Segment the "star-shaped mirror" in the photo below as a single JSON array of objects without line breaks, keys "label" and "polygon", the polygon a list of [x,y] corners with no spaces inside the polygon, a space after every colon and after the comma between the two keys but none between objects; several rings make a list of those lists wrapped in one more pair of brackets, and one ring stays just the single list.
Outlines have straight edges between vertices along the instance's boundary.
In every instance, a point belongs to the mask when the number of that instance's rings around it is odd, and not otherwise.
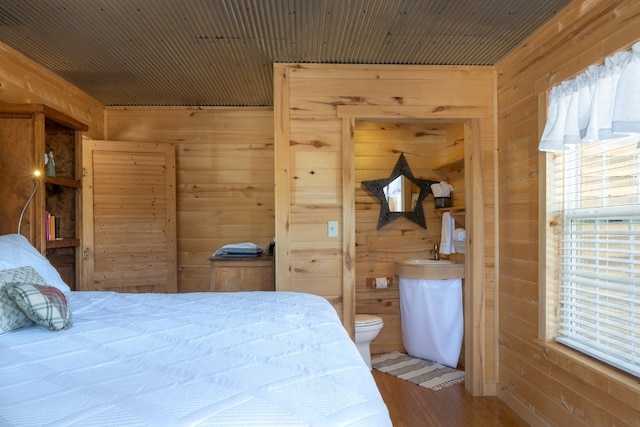
[{"label": "star-shaped mirror", "polygon": [[431,192],[431,184],[435,184],[439,181],[419,179],[414,177],[402,152],[389,178],[375,180],[363,181],[362,186],[368,190],[380,200],[381,204],[377,230],[399,217],[404,217],[426,229],[426,222],[422,202]]}]

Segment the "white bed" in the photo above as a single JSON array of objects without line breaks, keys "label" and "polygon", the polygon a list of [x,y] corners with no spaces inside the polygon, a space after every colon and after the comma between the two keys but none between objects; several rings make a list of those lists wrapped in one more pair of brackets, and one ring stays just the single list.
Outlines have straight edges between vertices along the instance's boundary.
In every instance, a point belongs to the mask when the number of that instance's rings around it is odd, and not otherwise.
[{"label": "white bed", "polygon": [[332,306],[323,298],[302,293],[268,292],[162,294],[121,294],[109,292],[65,292],[72,315],[72,326],[55,333],[41,326],[26,326],[0,334],[0,426],[184,426],[207,425],[230,426],[391,426],[389,415],[369,370],[341,324]]}]

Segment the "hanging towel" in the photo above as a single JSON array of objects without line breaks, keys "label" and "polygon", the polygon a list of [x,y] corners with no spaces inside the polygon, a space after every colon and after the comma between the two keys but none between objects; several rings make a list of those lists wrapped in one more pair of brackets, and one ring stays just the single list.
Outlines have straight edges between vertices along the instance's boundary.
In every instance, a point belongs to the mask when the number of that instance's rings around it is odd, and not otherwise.
[{"label": "hanging towel", "polygon": [[453,238],[454,240],[459,241],[465,241],[466,239],[466,233],[465,229],[461,228],[456,228],[454,231]]},{"label": "hanging towel", "polygon": [[451,254],[456,252],[455,248],[453,244],[453,235],[455,228],[455,223],[449,212],[444,212],[442,216],[441,240],[440,249],[439,253],[446,254]]}]

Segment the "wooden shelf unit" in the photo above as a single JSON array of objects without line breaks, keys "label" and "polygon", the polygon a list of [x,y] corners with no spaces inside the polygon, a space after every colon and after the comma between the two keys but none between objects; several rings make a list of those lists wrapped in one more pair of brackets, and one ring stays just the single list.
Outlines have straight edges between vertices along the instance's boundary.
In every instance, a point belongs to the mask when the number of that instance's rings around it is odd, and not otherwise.
[{"label": "wooden shelf unit", "polygon": [[[62,278],[73,290],[81,280],[81,244],[82,240],[81,191],[82,170],[81,165],[81,152],[82,132],[89,130],[87,125],[47,106],[39,104],[1,104],[0,109],[0,181],[4,183],[0,188],[0,197],[3,201],[0,211],[0,234],[6,234],[18,232],[26,237],[58,270]],[[60,219],[60,239],[47,240],[45,234],[45,211],[50,211]],[[55,163],[55,176],[45,176],[44,157],[49,151],[53,151]],[[37,190],[23,217],[21,230],[17,230],[20,214],[35,185]],[[33,173],[40,170],[41,178],[35,178]]]},{"label": "wooden shelf unit", "polygon": [[436,214],[441,219],[444,212],[449,212],[454,219],[461,227],[465,227],[465,207],[449,207],[445,208],[435,208]]}]

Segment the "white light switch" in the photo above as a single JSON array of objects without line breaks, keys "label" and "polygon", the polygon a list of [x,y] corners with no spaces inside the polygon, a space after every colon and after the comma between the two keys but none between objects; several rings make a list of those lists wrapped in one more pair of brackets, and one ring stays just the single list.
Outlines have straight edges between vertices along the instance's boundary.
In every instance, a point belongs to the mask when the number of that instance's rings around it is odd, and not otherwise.
[{"label": "white light switch", "polygon": [[328,221],[328,237],[338,237],[338,222],[336,221]]}]

